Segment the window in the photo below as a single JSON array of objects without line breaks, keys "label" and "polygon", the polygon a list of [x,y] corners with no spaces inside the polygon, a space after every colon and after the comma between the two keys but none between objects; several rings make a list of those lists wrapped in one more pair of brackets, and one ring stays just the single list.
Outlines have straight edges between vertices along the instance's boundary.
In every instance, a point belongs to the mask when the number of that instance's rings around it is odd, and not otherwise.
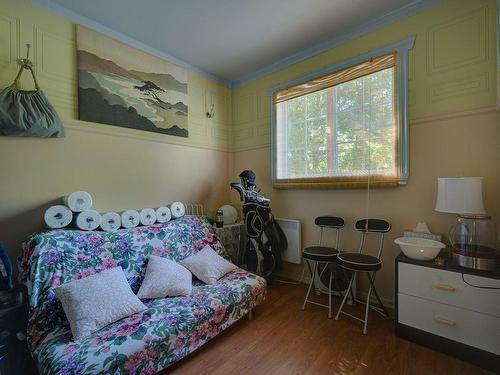
[{"label": "window", "polygon": [[398,80],[406,79],[406,75],[398,72],[398,52],[391,51],[344,67],[273,91],[273,177],[276,188],[308,187],[348,187],[365,186],[369,180],[372,185],[396,185],[407,179],[406,107],[406,85],[404,95],[398,96],[401,89]]}]

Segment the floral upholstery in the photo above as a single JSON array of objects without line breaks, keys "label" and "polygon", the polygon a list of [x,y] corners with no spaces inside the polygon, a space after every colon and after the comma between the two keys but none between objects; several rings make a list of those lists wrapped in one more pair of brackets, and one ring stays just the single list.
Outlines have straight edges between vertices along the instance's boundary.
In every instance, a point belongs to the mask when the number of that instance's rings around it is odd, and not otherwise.
[{"label": "floral upholstery", "polygon": [[113,233],[101,232],[86,232],[71,230],[56,230],[34,235],[23,244],[23,252],[19,259],[20,279],[28,288],[30,308],[28,327],[28,342],[41,374],[89,374],[98,373],[121,374],[153,374],[192,352],[246,314],[265,298],[266,290],[265,280],[239,268],[227,274],[214,285],[206,285],[196,281],[191,296],[148,300],[143,300],[148,309],[107,326],[88,337],[77,342],[73,341],[69,325],[61,306],[52,289],[59,285],[118,265],[122,267],[134,293],[140,288],[149,254],[166,257],[178,262],[202,249],[206,245],[212,246],[219,254],[226,256],[224,249],[215,236],[212,228],[206,220],[196,217],[187,216],[167,223],[122,230]]}]

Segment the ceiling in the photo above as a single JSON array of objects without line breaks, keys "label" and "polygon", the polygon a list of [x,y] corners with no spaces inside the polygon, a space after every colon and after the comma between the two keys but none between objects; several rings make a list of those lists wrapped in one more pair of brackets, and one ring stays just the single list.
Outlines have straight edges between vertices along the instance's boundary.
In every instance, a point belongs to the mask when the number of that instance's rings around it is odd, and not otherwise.
[{"label": "ceiling", "polygon": [[190,65],[230,83],[242,81],[282,60],[298,55],[302,51],[350,33],[366,24],[416,6],[430,0],[219,0],[85,0],[34,0],[35,2],[63,13],[79,16],[79,20],[85,19],[134,39],[166,55],[172,56]]}]

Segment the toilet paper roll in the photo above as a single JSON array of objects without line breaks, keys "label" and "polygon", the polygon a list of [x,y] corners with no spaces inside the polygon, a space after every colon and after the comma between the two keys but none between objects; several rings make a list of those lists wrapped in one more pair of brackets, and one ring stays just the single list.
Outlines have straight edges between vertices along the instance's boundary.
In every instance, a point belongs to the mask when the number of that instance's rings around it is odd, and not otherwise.
[{"label": "toilet paper roll", "polygon": [[140,221],[140,216],[137,210],[127,210],[120,213],[121,219],[121,224],[123,228],[133,228],[139,225]]},{"label": "toilet paper roll", "polygon": [[172,218],[179,218],[185,215],[185,211],[186,212],[184,204],[181,202],[174,202],[169,205],[169,210],[170,208]]},{"label": "toilet paper roll", "polygon": [[169,208],[165,206],[163,206],[156,209],[156,214],[157,222],[161,223],[165,223],[171,220],[171,213]]},{"label": "toilet paper roll", "polygon": [[100,228],[105,231],[109,232],[118,230],[121,226],[121,217],[118,213],[114,212],[109,212],[102,214]]},{"label": "toilet paper roll", "polygon": [[91,195],[84,191],[78,191],[72,193],[68,196],[63,198],[64,203],[71,211],[76,212],[82,212],[86,210],[90,210],[92,206],[93,201]]},{"label": "toilet paper roll", "polygon": [[75,227],[81,230],[91,231],[97,229],[101,223],[101,215],[97,211],[93,210],[86,210],[75,215],[74,222]]},{"label": "toilet paper roll", "polygon": [[71,210],[67,207],[63,205],[57,205],[49,207],[45,212],[44,215],[44,220],[45,224],[48,228],[53,229],[63,228],[71,224],[73,218],[73,214]]},{"label": "toilet paper roll", "polygon": [[140,218],[140,222],[141,224],[146,226],[154,224],[156,221],[156,213],[154,209],[150,208],[145,208],[139,211]]}]

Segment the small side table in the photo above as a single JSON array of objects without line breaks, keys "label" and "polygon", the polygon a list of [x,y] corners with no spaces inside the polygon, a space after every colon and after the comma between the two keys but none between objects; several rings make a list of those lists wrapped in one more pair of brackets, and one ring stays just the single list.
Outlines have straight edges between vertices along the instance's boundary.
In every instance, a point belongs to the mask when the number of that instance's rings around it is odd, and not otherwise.
[{"label": "small side table", "polygon": [[221,228],[214,227],[217,236],[225,248],[226,251],[235,265],[240,266],[243,264],[243,260],[246,242],[247,242],[246,228],[244,223],[237,223],[233,224],[225,225]]},{"label": "small side table", "polygon": [[0,292],[0,374],[4,375],[15,374],[20,374],[33,375],[37,374],[36,367],[29,353],[26,340],[27,308],[26,303],[20,303],[16,302],[16,290],[9,290]]}]

